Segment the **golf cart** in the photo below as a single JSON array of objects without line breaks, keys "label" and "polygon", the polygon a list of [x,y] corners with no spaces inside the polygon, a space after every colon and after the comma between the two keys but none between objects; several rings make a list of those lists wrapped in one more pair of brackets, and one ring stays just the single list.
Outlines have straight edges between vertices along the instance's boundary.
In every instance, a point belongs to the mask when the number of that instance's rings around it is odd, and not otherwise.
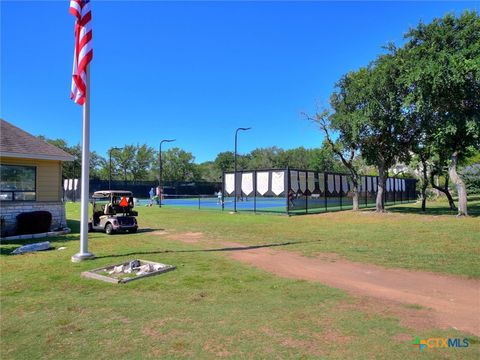
[{"label": "golf cart", "polygon": [[91,222],[89,222],[89,231],[105,231],[106,234],[110,235],[119,231],[134,233],[137,231],[138,227],[136,216],[139,214],[133,210],[134,204],[132,192],[119,190],[107,190],[103,191],[95,191],[92,197],[93,213]]}]

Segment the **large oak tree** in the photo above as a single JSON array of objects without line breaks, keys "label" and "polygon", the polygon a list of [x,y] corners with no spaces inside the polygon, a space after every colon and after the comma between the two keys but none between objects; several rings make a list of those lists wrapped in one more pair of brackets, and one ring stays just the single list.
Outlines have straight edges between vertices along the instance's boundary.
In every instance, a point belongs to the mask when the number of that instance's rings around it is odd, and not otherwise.
[{"label": "large oak tree", "polygon": [[457,165],[475,148],[480,147],[480,18],[476,12],[466,12],[459,17],[448,15],[427,25],[422,23],[408,32],[405,37],[407,41],[399,53],[402,63],[402,84],[407,93],[405,104],[410,115],[421,117],[428,113],[429,121],[423,123],[425,134],[430,147],[436,155],[442,157],[447,154],[449,158],[449,177],[456,186],[458,195],[458,216],[467,215],[467,196],[464,182],[457,172]]}]

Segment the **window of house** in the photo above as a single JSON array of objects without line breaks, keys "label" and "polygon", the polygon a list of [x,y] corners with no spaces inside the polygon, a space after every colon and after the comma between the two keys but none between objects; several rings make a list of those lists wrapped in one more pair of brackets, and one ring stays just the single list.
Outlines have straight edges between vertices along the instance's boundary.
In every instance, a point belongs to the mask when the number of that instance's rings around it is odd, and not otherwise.
[{"label": "window of house", "polygon": [[36,167],[32,166],[26,166],[10,165],[0,164],[0,175],[1,179],[0,184],[0,201],[36,201]]}]

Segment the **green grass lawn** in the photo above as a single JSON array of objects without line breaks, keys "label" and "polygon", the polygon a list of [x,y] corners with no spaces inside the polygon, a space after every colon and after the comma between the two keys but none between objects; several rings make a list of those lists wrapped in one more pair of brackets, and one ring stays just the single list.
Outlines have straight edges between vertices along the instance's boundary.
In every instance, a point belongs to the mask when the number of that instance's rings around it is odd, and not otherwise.
[{"label": "green grass lawn", "polygon": [[[378,264],[390,267],[398,267],[431,271],[473,278],[480,278],[480,267],[478,261],[480,254],[480,198],[470,202],[470,212],[474,215],[468,218],[460,218],[444,215],[450,213],[444,202],[431,203],[426,214],[422,214],[417,204],[407,204],[390,207],[388,214],[377,214],[370,210],[358,212],[337,212],[315,215],[290,217],[248,213],[231,214],[205,210],[198,210],[140,207],[139,221],[141,226],[178,232],[201,232],[212,241],[223,241],[238,242],[250,245],[290,242],[297,243],[288,246],[288,250],[296,250],[310,257],[322,252],[337,253],[351,260]],[[69,204],[71,210],[79,218],[78,209]]]},{"label": "green grass lawn", "polygon": [[[311,282],[283,279],[236,262],[217,252],[200,251],[206,248],[200,243],[186,244],[147,232],[112,236],[96,233],[90,235],[90,249],[100,258],[77,264],[70,263],[70,256],[78,251],[79,204],[68,204],[67,211],[73,234],[52,239],[54,247],[67,246],[67,250],[57,250],[19,256],[7,255],[16,247],[28,241],[0,244],[1,358],[35,359],[40,358],[88,359],[115,358],[212,358],[221,356],[237,358],[328,358],[339,359],[472,358],[480,356],[478,339],[454,330],[414,329],[401,324],[400,319],[374,308],[367,308],[342,291]],[[287,217],[283,216],[244,214],[235,215],[209,211],[149,208],[138,208],[140,226],[157,230],[164,229],[170,233],[201,232],[212,242],[232,241],[248,244],[264,244],[288,241],[297,243],[282,248],[312,256],[324,252],[334,252],[353,260],[392,266],[449,273],[466,277],[480,277],[478,266],[480,222],[478,217],[463,219],[435,214],[446,204],[438,204],[432,215],[419,215],[411,203],[395,207],[390,214],[340,212],[320,215]],[[82,271],[130,259],[134,257],[176,265],[175,271],[122,285],[115,285],[79,277]],[[468,337],[474,344],[466,349],[418,350],[411,343],[416,336],[423,338],[434,337]],[[480,200],[472,204],[473,213],[480,208]],[[423,311],[411,305],[407,311]],[[123,255],[135,252],[142,255]]]}]

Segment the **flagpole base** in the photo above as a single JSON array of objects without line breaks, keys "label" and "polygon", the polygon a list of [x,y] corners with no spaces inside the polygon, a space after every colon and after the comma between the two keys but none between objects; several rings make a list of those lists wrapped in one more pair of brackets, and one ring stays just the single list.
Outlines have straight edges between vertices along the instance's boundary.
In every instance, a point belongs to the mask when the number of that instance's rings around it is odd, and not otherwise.
[{"label": "flagpole base", "polygon": [[78,253],[74,255],[71,257],[71,261],[77,263],[75,262],[80,262],[86,260],[91,260],[95,258],[95,255],[91,253],[87,252],[85,253]]}]

